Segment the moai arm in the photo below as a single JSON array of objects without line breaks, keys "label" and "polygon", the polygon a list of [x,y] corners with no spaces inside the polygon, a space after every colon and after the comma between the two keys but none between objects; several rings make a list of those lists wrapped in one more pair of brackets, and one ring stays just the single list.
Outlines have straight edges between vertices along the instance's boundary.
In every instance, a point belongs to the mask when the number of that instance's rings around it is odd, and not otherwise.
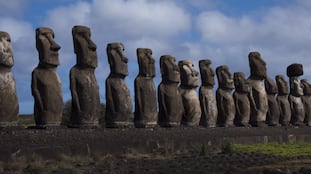
[{"label": "moai arm", "polygon": [[135,106],[136,104],[138,109],[139,107],[139,110],[144,112],[144,108],[145,109],[142,105],[141,94],[140,84],[139,86],[140,81],[137,81],[137,79],[135,79],[135,83],[134,87],[135,93]]},{"label": "moai arm", "polygon": [[257,106],[253,95],[253,91],[251,90],[249,94],[250,105],[252,109],[253,107],[253,109],[256,113],[258,111],[258,107]]},{"label": "moai arm", "polygon": [[73,106],[77,109],[78,112],[81,112],[80,104],[76,88],[76,74],[73,68],[70,72],[70,87],[72,98],[72,102]]},{"label": "moai arm", "polygon": [[167,105],[165,95],[163,91],[164,90],[159,90],[158,95],[159,93],[159,100],[161,103],[163,105],[158,107],[162,107],[163,111],[167,117],[168,113],[167,108]]},{"label": "moai arm", "polygon": [[112,112],[112,113],[116,112],[116,110],[114,104],[113,96],[111,88],[111,84],[110,84],[109,80],[106,80],[106,100],[107,104],[111,105],[106,107],[110,109],[109,113],[110,112]]},{"label": "moai arm", "polygon": [[234,100],[235,104],[236,108],[235,106],[237,116],[238,115],[242,115],[242,113],[241,113],[239,104],[240,104],[239,100],[237,100],[237,98],[234,94]]},{"label": "moai arm", "polygon": [[32,95],[34,96],[35,102],[36,104],[37,102],[37,107],[40,107],[37,109],[40,109],[40,111],[44,111],[44,108],[40,93],[38,89],[38,85],[36,72],[35,69],[32,73],[32,84],[31,82]]}]

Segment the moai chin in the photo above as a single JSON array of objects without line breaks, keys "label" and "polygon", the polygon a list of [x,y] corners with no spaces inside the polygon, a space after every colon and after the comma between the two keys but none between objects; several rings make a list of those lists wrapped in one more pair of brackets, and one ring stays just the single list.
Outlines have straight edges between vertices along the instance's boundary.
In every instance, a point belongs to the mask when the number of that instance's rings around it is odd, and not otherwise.
[{"label": "moai chin", "polygon": [[291,119],[291,123],[296,126],[300,126],[304,124],[303,123],[305,116],[305,112],[302,100],[303,92],[303,87],[301,82],[300,81],[299,76],[303,75],[303,68],[302,64],[292,64],[287,67],[287,75],[289,78],[290,88],[289,101],[292,114]]},{"label": "moai chin", "polygon": [[223,65],[216,68],[216,72],[219,84],[216,93],[217,104],[218,110],[218,115],[217,124],[221,127],[229,127],[234,126],[234,122],[236,111],[233,97],[231,93],[234,88],[234,83],[233,78],[227,66]]},{"label": "moai chin", "polygon": [[160,59],[160,65],[162,80],[158,88],[158,97],[159,111],[159,115],[158,122],[160,126],[165,127],[175,127],[180,125],[184,111],[183,105],[182,98],[178,89],[178,85],[180,81],[180,73],[179,68],[176,63],[175,57],[168,55],[163,55]]},{"label": "moai chin", "polygon": [[266,123],[270,126],[277,126],[279,125],[280,115],[280,111],[276,96],[276,95],[278,92],[278,88],[274,80],[269,77],[268,76],[265,80],[265,88],[267,93],[268,105],[268,110],[266,119]]},{"label": "moai chin", "polygon": [[189,60],[183,60],[178,62],[179,70],[180,68],[180,73],[181,83],[179,87],[179,91],[182,97],[183,104],[184,110],[184,114],[182,120],[182,125],[189,126],[198,126],[200,122],[201,114],[200,102],[198,96],[196,92],[196,88],[198,87],[199,83],[198,73],[194,68],[194,67],[193,63]]},{"label": "moai chin", "polygon": [[280,116],[280,122],[282,126],[288,126],[290,125],[291,113],[290,104],[288,98],[288,84],[283,75],[277,75],[275,78],[278,90],[277,98],[278,106],[279,104]]},{"label": "moai chin", "polygon": [[305,115],[305,120],[304,120],[307,126],[311,126],[311,84],[307,81],[309,80],[304,79],[302,81],[301,79],[302,86],[303,84],[303,89],[304,95],[302,96],[302,100],[304,105]]},{"label": "moai chin", "polygon": [[248,56],[250,69],[250,76],[248,79],[249,83],[251,87],[251,100],[255,103],[251,105],[251,115],[250,122],[252,126],[265,126],[266,117],[268,110],[268,101],[266,91],[265,89],[263,80],[267,77],[267,72],[266,65],[265,61],[261,58],[261,56],[259,52],[250,52]]},{"label": "moai chin", "polygon": [[72,30],[74,49],[76,55],[77,61],[76,65],[71,68],[70,73],[70,87],[72,98],[72,110],[70,120],[70,127],[97,127],[100,113],[100,109],[99,88],[95,76],[94,72],[98,64],[96,49],[96,45],[91,39],[91,35],[90,28],[83,26],[73,26]]},{"label": "moai chin", "polygon": [[234,80],[235,90],[233,94],[234,102],[235,102],[236,114],[235,121],[234,119],[235,125],[243,127],[248,127],[249,125],[251,109],[250,108],[250,86],[248,82],[245,77],[245,74],[242,72],[235,72],[234,75]]},{"label": "moai chin", "polygon": [[137,48],[137,56],[139,68],[139,73],[135,79],[134,83],[135,93],[135,106],[134,119],[135,127],[141,128],[150,127],[155,127],[157,124],[158,116],[157,107],[156,90],[155,85],[153,79],[155,76],[155,60],[152,56],[152,50],[147,48]]},{"label": "moai chin", "polygon": [[202,114],[201,115],[200,125],[206,127],[216,127],[218,112],[216,98],[213,91],[213,88],[215,84],[215,80],[214,78],[215,74],[211,66],[211,61],[207,59],[199,61],[199,65],[201,77],[201,86],[199,89],[199,97]]},{"label": "moai chin", "polygon": [[126,84],[124,79],[128,74],[128,58],[124,54],[124,47],[122,43],[108,43],[106,51],[107,51],[108,61],[110,65],[110,73],[106,81],[106,113],[105,115],[106,127],[110,127],[114,128],[121,127],[133,127],[133,122],[134,116],[132,110],[132,103],[131,99],[130,92]]},{"label": "moai chin", "polygon": [[13,48],[12,48],[10,35],[6,32],[0,31],[0,99],[0,127],[13,126],[17,126],[17,121],[19,108],[18,99],[16,93],[16,87],[15,80],[11,71],[12,68],[14,64],[13,53]]},{"label": "moai chin", "polygon": [[61,83],[60,79],[56,71],[56,69],[59,64],[58,51],[61,47],[54,41],[54,33],[52,29],[43,27],[36,29],[36,47],[38,51],[39,55],[39,63],[37,67],[33,70],[32,75],[32,84],[31,82],[32,94],[35,101],[34,112],[35,122],[37,127],[46,126],[59,126],[61,122],[62,118],[63,108],[63,103]]}]

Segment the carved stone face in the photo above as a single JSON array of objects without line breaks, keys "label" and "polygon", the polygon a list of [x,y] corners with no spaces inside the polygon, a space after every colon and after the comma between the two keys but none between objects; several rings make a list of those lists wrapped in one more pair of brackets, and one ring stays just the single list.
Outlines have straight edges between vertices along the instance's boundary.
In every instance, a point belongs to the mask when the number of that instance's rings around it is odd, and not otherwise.
[{"label": "carved stone face", "polygon": [[13,49],[11,43],[11,39],[8,33],[6,32],[0,32],[0,64],[1,66],[12,67],[14,63],[13,56]]},{"label": "carved stone face", "polygon": [[237,72],[235,73],[234,74],[234,83],[236,91],[242,93],[249,93],[251,89],[248,81],[246,80],[245,75],[243,72]]},{"label": "carved stone face", "polygon": [[36,31],[36,47],[39,53],[39,56],[40,64],[42,64],[54,66],[58,66],[59,64],[58,51],[61,47],[54,41],[54,33],[52,29],[43,27],[41,28],[37,28]]},{"label": "carved stone face", "polygon": [[303,87],[301,82],[300,81],[299,77],[290,77],[290,94],[294,95],[292,96],[296,96],[298,97],[303,95]]},{"label": "carved stone face", "polygon": [[233,78],[230,72],[229,73],[229,68],[227,66],[223,65],[224,66],[220,66],[216,68],[216,72],[218,80],[219,86],[219,88],[226,89],[230,89],[230,90],[234,89],[234,83]]},{"label": "carved stone face", "polygon": [[122,43],[110,43],[107,45],[107,49],[108,61],[110,65],[111,73],[114,74],[123,76],[127,76],[128,74],[128,65],[127,67],[128,62],[128,58],[126,56],[125,58],[124,51],[125,49]]},{"label": "carved stone face", "polygon": [[72,29],[73,40],[74,46],[74,50],[77,57],[77,65],[83,67],[97,68],[98,64],[96,49],[96,45],[91,39],[91,35],[90,28],[83,26],[74,26]]},{"label": "carved stone face", "polygon": [[152,50],[147,48],[137,48],[137,55],[139,67],[139,74],[144,77],[155,77],[155,60],[152,56]]},{"label": "carved stone face", "polygon": [[270,77],[267,77],[265,80],[265,87],[267,94],[276,94],[278,91],[277,85],[275,83]]},{"label": "carved stone face", "polygon": [[179,68],[176,63],[175,57],[174,57],[170,55],[162,55],[160,59],[160,66],[162,78],[162,81],[166,82],[175,83],[179,83],[180,81],[180,73]]},{"label": "carved stone face", "polygon": [[261,56],[259,52],[250,52],[248,56],[249,60],[249,64],[251,72],[251,77],[252,79],[261,80],[265,79],[267,76],[267,72],[266,65],[265,61],[261,58]]},{"label": "carved stone face", "polygon": [[215,80],[214,78],[215,74],[211,66],[211,61],[209,60],[200,60],[199,63],[200,72],[201,76],[202,86],[206,86],[213,87],[215,84]]},{"label": "carved stone face", "polygon": [[311,95],[311,84],[307,81],[309,80],[304,79],[302,81],[301,79],[302,86],[303,84],[303,89],[304,95]]},{"label": "carved stone face", "polygon": [[281,95],[287,95],[289,90],[288,89],[288,84],[283,75],[277,75],[275,78],[278,89],[278,94]]},{"label": "carved stone face", "polygon": [[186,87],[191,87],[189,88],[197,87],[199,84],[198,72],[194,69],[194,64],[189,60],[185,60],[183,61],[179,61],[178,65],[179,65],[180,72],[181,78],[181,86]]}]

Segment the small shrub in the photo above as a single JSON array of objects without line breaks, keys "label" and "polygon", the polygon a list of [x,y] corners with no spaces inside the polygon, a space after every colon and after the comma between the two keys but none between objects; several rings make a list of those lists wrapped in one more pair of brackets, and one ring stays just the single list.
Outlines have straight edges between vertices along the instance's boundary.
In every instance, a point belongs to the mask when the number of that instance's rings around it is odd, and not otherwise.
[{"label": "small shrub", "polygon": [[221,152],[224,154],[232,154],[234,152],[234,148],[232,143],[226,143],[222,145]]}]

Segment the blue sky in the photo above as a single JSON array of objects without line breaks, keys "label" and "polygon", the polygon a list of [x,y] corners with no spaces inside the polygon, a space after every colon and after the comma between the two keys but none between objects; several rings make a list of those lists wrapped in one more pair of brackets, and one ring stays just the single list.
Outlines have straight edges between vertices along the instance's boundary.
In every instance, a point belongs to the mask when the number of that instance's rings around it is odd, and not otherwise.
[{"label": "blue sky", "polygon": [[71,30],[74,25],[85,25],[91,28],[92,37],[97,46],[97,50],[99,61],[99,66],[96,70],[96,75],[100,90],[100,101],[105,104],[105,80],[110,71],[105,50],[108,42],[122,42],[125,46],[125,53],[129,59],[129,76],[125,79],[131,91],[132,98],[134,98],[133,83],[138,71],[136,48],[141,47],[151,48],[155,59],[157,72],[155,80],[156,87],[160,83],[159,56],[166,54],[172,54],[177,60],[189,59],[193,61],[198,71],[198,60],[203,59],[211,59],[213,68],[222,65],[228,65],[231,72],[241,71],[249,76],[249,68],[247,55],[251,51],[259,51],[266,62],[269,76],[273,78],[280,73],[286,76],[286,67],[292,63],[303,63],[305,75],[301,78],[311,79],[311,61],[309,57],[311,52],[311,1],[306,0],[177,0],[52,0],[0,0],[0,30],[8,32],[11,36],[13,44],[15,64],[13,71],[16,80],[17,90],[20,106],[20,113],[33,113],[33,99],[30,86],[31,78],[31,73],[38,63],[38,55],[35,45],[35,28],[42,26],[54,29],[56,42],[62,46],[59,57],[61,64],[57,69],[62,81],[63,94],[64,102],[71,98],[69,87],[69,70],[74,65],[76,60],[73,48]]}]

